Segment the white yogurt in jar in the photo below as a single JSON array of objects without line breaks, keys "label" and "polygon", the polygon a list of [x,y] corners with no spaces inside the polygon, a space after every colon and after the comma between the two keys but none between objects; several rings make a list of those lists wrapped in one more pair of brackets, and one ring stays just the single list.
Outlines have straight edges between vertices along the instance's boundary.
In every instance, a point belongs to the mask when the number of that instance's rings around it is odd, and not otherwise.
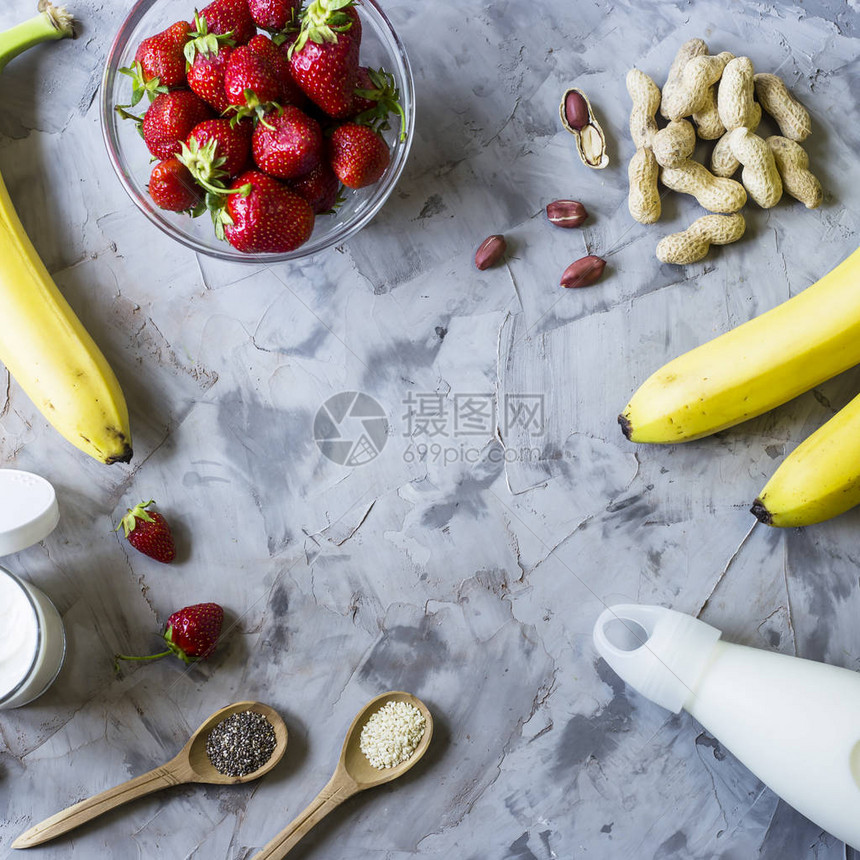
[{"label": "white yogurt in jar", "polygon": [[[65,656],[65,633],[61,617],[47,596],[34,586],[0,566],[0,710],[15,708],[28,703],[45,692],[58,675]],[[54,489],[46,479],[32,473],[10,469],[0,469],[0,556],[17,553],[45,539],[57,525],[59,512]]]},{"label": "white yogurt in jar", "polygon": [[54,681],[62,665],[65,653],[65,636],[61,617],[49,599],[39,590],[0,567],[0,681],[0,710],[19,707],[40,696]]}]

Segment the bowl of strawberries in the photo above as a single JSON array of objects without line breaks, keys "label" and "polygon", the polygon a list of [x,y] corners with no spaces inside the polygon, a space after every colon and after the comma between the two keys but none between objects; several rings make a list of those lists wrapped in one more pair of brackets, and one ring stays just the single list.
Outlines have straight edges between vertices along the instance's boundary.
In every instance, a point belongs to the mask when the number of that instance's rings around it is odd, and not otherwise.
[{"label": "bowl of strawberries", "polygon": [[104,141],[117,176],[141,212],[165,233],[198,252],[229,261],[276,262],[300,258],[342,243],[366,225],[386,202],[406,163],[414,129],[414,86],[406,51],[376,0],[214,0],[197,11],[187,0],[137,0],[121,27],[109,52],[102,85],[101,112]]}]

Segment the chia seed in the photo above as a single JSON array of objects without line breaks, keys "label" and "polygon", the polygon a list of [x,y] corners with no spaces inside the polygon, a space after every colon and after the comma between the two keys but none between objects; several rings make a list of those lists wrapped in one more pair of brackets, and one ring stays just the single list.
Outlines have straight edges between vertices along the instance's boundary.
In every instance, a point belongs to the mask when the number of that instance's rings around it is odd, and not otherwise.
[{"label": "chia seed", "polygon": [[264,715],[250,710],[234,714],[221,722],[212,729],[207,740],[206,747],[207,754],[213,767],[222,774],[234,777],[247,775],[259,769],[269,761],[276,747],[276,738],[274,728]]}]

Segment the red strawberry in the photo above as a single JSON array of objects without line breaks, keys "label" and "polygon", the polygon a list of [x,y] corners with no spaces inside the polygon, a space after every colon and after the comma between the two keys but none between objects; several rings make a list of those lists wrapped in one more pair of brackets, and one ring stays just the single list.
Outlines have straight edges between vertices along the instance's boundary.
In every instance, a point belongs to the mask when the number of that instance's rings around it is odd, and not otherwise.
[{"label": "red strawberry", "polygon": [[167,159],[180,151],[180,144],[197,124],[211,117],[211,109],[194,93],[187,90],[178,90],[170,92],[158,94],[152,102],[142,120],[142,132],[148,148],[155,157],[162,160]]},{"label": "red strawberry", "polygon": [[166,563],[173,561],[175,554],[175,548],[173,538],[168,523],[160,513],[146,509],[155,502],[142,502],[133,508],[128,510],[128,514],[122,519],[116,530],[123,528],[125,536],[134,548],[159,562]]},{"label": "red strawberry", "polygon": [[334,130],[329,142],[329,161],[335,174],[346,187],[358,189],[374,183],[382,176],[390,161],[389,149],[384,139],[371,128],[354,123],[345,123]]},{"label": "red strawberry", "polygon": [[167,650],[153,655],[139,656],[115,655],[115,668],[118,668],[118,659],[141,661],[158,659],[172,654],[188,664],[207,658],[216,650],[223,623],[224,611],[220,605],[211,602],[187,606],[175,612],[169,617],[163,637],[168,646]]},{"label": "red strawberry", "polygon": [[287,183],[289,188],[309,202],[316,215],[333,211],[337,200],[340,183],[327,162],[323,161],[307,175],[292,180]]},{"label": "red strawberry", "polygon": [[250,49],[265,60],[279,85],[279,92],[276,101],[281,105],[291,104],[301,107],[307,100],[302,90],[292,76],[289,59],[286,52],[282,50],[269,38],[262,34],[258,34],[247,44]]},{"label": "red strawberry", "polygon": [[259,28],[271,31],[281,31],[291,22],[296,20],[303,0],[248,0],[248,5],[252,18]]},{"label": "red strawberry", "polygon": [[198,152],[204,150],[209,144],[213,151],[212,166],[224,176],[233,177],[246,167],[249,157],[253,124],[248,120],[242,120],[235,124],[229,119],[211,119],[198,124],[190,133],[187,142],[188,146],[195,148]]},{"label": "red strawberry", "polygon": [[232,222],[224,226],[224,234],[231,245],[243,252],[268,252],[279,253],[291,251],[303,244],[310,237],[314,222],[314,214],[309,204],[282,184],[268,175],[255,171],[247,171],[235,179],[231,188],[238,189],[247,184],[251,186],[249,194],[231,194],[226,203],[226,212]]},{"label": "red strawberry", "polygon": [[212,54],[197,52],[187,72],[188,83],[192,91],[209,104],[220,114],[226,111],[230,103],[224,88],[224,74],[229,57],[233,49],[228,45],[221,45],[216,53]]},{"label": "red strawberry", "polygon": [[343,0],[314,0],[303,14],[302,30],[291,48],[291,69],[294,78],[311,100],[333,117],[343,118],[353,114],[354,91],[357,83],[361,26],[358,15],[350,0],[341,8],[337,8]]},{"label": "red strawberry", "polygon": [[275,104],[280,92],[279,84],[268,63],[246,45],[235,49],[229,57],[225,71],[224,80],[225,89],[230,105],[235,107],[237,115],[242,116],[256,112],[261,116],[265,109]]},{"label": "red strawberry", "polygon": [[323,140],[319,124],[296,107],[288,104],[279,115],[273,112],[267,115],[264,122],[259,122],[253,132],[252,141],[253,157],[260,170],[272,176],[288,179],[297,177],[309,172],[319,164],[322,158]]},{"label": "red strawberry", "polygon": [[222,34],[230,34],[236,45],[246,44],[256,33],[256,26],[249,10],[247,0],[214,0],[199,13],[199,17],[206,19],[209,33]]},{"label": "red strawberry", "polygon": [[187,22],[179,21],[160,33],[145,39],[139,45],[135,54],[135,62],[140,64],[144,82],[157,78],[162,86],[167,87],[179,86],[185,82],[185,71],[184,46],[188,39],[191,28]]},{"label": "red strawberry", "polygon": [[[148,186],[149,192],[153,200],[158,207],[166,210],[180,212],[191,210],[199,203],[202,197],[202,191],[185,165],[176,158],[172,157],[156,164],[152,170]],[[149,515],[153,517],[161,516],[155,513]]]}]

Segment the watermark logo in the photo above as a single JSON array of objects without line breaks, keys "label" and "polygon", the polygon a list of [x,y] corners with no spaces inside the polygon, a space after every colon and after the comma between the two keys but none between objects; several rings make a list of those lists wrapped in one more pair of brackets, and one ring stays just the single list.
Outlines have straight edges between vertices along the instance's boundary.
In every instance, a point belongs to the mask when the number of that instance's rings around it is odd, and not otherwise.
[{"label": "watermark logo", "polygon": [[[403,402],[405,411],[402,417],[405,438],[415,439],[419,437],[438,438],[488,437],[494,435],[496,426],[496,396],[492,393],[458,393],[450,394],[409,392]],[[540,394],[505,393],[502,400],[499,418],[500,430],[504,436],[526,433],[529,437],[544,435],[545,430],[544,396]]]},{"label": "watermark logo", "polygon": [[485,456],[493,462],[503,458],[505,462],[540,459],[541,449],[523,444],[545,434],[544,395],[506,392],[498,402],[493,392],[459,393],[409,392],[403,401],[403,436],[410,441],[403,458],[407,462],[438,462],[447,465],[458,462],[475,463],[483,456],[482,452],[489,441],[500,435],[506,446],[502,449],[489,448]]},{"label": "watermark logo", "polygon": [[382,452],[388,437],[388,419],[384,409],[373,397],[361,392],[347,391],[332,396],[321,405],[314,418],[314,438],[322,454],[330,460],[340,465],[353,467],[371,462]]}]

